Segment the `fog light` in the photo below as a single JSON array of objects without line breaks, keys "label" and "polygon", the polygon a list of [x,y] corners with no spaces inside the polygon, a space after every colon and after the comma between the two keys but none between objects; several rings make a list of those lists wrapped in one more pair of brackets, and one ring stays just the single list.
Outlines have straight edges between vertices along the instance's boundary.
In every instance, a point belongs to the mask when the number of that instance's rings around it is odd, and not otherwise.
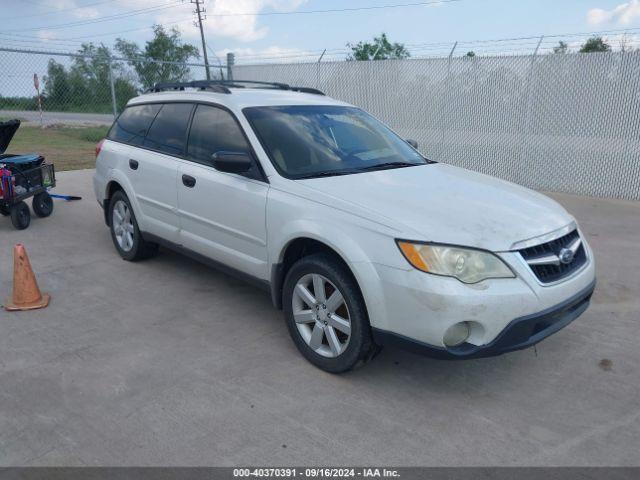
[{"label": "fog light", "polygon": [[453,325],[445,332],[443,339],[443,343],[448,347],[452,347],[460,345],[466,341],[470,334],[470,330],[468,322],[460,322]]}]

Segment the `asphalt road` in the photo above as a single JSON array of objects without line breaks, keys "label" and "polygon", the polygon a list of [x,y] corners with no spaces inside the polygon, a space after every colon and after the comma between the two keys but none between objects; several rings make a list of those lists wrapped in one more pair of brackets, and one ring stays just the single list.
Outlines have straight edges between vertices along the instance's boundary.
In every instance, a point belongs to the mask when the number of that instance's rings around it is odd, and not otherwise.
[{"label": "asphalt road", "polygon": [[[83,125],[112,125],[114,116],[110,114],[78,113],[66,112],[45,112],[43,114],[43,125],[61,124],[78,126]],[[27,124],[35,124],[40,125],[40,115],[38,111],[26,111],[0,110],[0,117],[9,118],[18,118]]]},{"label": "asphalt road", "polygon": [[13,243],[25,243],[42,289],[52,294],[52,303],[46,310],[10,314],[0,310],[0,465],[377,465],[541,465],[622,466],[640,465],[640,351],[638,347],[640,296],[640,203],[554,194],[579,220],[597,256],[599,282],[591,308],[570,326],[531,349],[494,358],[455,362],[433,360],[389,348],[366,367],[341,376],[326,374],[305,362],[287,335],[281,312],[272,308],[268,294],[208,267],[166,251],[151,261],[133,264],[118,259],[90,188],[90,171],[60,173],[58,192],[85,196],[81,202],[56,202],[54,214],[48,219],[34,219],[28,231],[13,231],[8,219],[0,218],[0,298],[9,294]]}]

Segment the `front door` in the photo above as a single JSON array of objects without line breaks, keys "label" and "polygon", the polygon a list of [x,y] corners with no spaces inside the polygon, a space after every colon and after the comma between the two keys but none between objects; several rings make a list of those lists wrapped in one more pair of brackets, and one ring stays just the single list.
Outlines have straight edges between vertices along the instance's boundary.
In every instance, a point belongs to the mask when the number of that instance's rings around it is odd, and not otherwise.
[{"label": "front door", "polygon": [[178,170],[178,212],[181,227],[180,242],[183,246],[238,270],[261,279],[268,279],[265,215],[268,187],[265,182],[240,175],[220,172],[211,166],[211,156],[218,151],[251,153],[251,149],[237,121],[229,111],[218,107],[200,104],[196,107],[189,136],[186,160],[180,162]]}]

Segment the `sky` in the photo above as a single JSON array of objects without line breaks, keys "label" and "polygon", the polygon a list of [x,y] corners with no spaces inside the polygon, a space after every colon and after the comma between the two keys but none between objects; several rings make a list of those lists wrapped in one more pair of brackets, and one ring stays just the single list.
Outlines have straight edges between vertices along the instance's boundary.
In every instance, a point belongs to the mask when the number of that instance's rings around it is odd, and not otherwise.
[{"label": "sky", "polygon": [[[405,43],[414,57],[447,54],[455,41],[459,41],[458,52],[485,50],[489,52],[532,52],[538,43],[537,36],[547,35],[541,46],[550,50],[562,38],[575,49],[586,37],[567,34],[606,31],[616,48],[622,35],[636,47],[640,47],[640,0],[443,0],[439,1],[395,0],[203,0],[206,9],[205,34],[210,52],[221,58],[229,51],[235,52],[239,63],[261,63],[275,61],[309,61],[317,58],[327,48],[326,59],[343,58],[347,44],[369,39],[385,31],[391,41]],[[193,4],[185,0],[0,0],[0,17],[3,27],[0,33],[0,47],[75,51],[82,41],[102,42],[110,46],[118,36],[142,44],[151,38],[150,27],[154,22],[180,28],[185,40],[200,47],[199,32],[193,24]],[[479,41],[532,37],[495,43]],[[344,10],[329,12],[316,12],[319,10]]]}]

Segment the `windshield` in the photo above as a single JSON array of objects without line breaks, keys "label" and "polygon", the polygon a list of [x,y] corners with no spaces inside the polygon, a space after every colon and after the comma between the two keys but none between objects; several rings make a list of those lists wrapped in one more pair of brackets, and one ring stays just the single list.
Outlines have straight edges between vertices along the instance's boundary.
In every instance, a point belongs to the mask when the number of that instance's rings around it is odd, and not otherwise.
[{"label": "windshield", "polygon": [[287,178],[308,178],[316,176],[339,175],[389,168],[396,168],[425,164],[429,162],[408,144],[372,116],[359,109],[352,107],[311,105],[304,106],[254,107],[243,109],[246,116],[275,166]]}]

